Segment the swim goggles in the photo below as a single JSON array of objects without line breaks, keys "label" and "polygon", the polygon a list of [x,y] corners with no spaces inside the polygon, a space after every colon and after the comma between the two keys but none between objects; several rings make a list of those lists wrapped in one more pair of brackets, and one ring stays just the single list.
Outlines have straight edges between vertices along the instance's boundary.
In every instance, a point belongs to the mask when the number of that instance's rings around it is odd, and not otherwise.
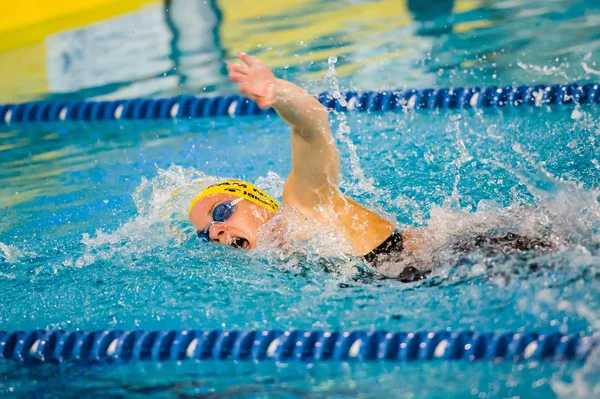
[{"label": "swim goggles", "polygon": [[211,226],[216,223],[221,223],[225,222],[230,219],[233,214],[237,208],[237,204],[245,198],[237,198],[236,200],[221,203],[215,206],[213,210],[212,216],[212,220],[208,226],[203,230],[197,230],[196,235],[201,239],[206,242],[210,242],[210,235],[209,231]]}]

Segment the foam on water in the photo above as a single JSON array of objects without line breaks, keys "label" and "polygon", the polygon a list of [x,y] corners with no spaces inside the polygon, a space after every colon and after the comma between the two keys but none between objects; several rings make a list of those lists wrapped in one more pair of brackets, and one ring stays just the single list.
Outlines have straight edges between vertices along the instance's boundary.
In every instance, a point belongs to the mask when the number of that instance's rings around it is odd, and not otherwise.
[{"label": "foam on water", "polygon": [[[514,271],[514,262],[524,262],[522,266],[543,260],[543,264],[569,264],[562,266],[577,268],[596,267],[600,262],[600,190],[583,190],[580,185],[555,178],[538,165],[537,183],[528,182],[526,172],[511,170],[535,195],[535,203],[523,203],[517,196],[510,206],[504,207],[491,200],[479,201],[476,212],[456,207],[460,196],[455,189],[449,199],[441,205],[432,205],[427,218],[427,226],[420,228],[425,249],[414,256],[424,268],[435,266],[435,277],[456,278],[457,263],[468,269],[457,274],[462,278],[488,271],[491,266],[493,273]],[[150,180],[144,178],[133,196],[138,212],[137,216],[112,232],[97,231],[93,238],[86,234],[81,238],[86,249],[83,255],[74,261],[74,266],[81,267],[101,259],[121,260],[157,252],[162,256],[169,257],[164,248],[195,246],[193,229],[187,220],[187,208],[191,199],[201,188],[219,181],[219,177],[205,175],[200,171],[173,165],[166,170],[158,169],[158,175]],[[274,262],[297,262],[293,254],[300,254],[310,263],[317,263],[326,258],[334,258],[339,270],[346,275],[355,274],[361,263],[347,254],[352,251],[339,235],[314,221],[295,219],[304,218],[293,209],[283,205],[280,214],[265,226],[259,250],[252,255],[270,264]],[[545,253],[527,259],[483,256],[479,255],[472,257],[469,262],[457,262],[457,255],[449,250],[453,241],[461,237],[477,234],[484,234],[490,231],[509,231],[528,237],[545,239],[560,249],[550,254]],[[280,198],[283,188],[283,179],[273,171],[254,182]],[[286,236],[277,238],[277,219],[287,219],[290,226],[296,229],[283,231]],[[389,276],[399,273],[407,263],[400,262],[389,265],[381,272]],[[545,185],[550,182],[554,187],[552,194],[536,188],[535,184]],[[307,238],[298,242],[289,241],[299,235]],[[201,255],[208,255],[204,246],[199,246]]]},{"label": "foam on water", "polygon": [[97,231],[93,238],[88,234],[84,234],[81,241],[85,248],[84,253],[71,264],[77,267],[82,267],[99,260],[112,260],[119,261],[157,252],[165,255],[163,249],[173,245],[177,246],[189,239],[192,228],[184,222],[187,216],[187,208],[194,195],[205,187],[219,180],[192,169],[186,169],[175,165],[165,170],[158,168],[156,177],[151,180],[143,178],[141,183],[132,196],[137,209],[138,215],[112,232]]},{"label": "foam on water", "polygon": [[24,253],[18,248],[13,245],[8,245],[0,242],[0,257],[5,261],[10,264],[10,263],[14,263],[18,261],[24,256]]},{"label": "foam on water", "polygon": [[[488,125],[485,115],[479,110],[474,115],[487,129],[474,132],[462,114],[451,114],[446,124],[446,134],[452,138],[451,145],[456,155],[444,165],[444,173],[453,178],[452,192],[443,199],[442,204],[431,204],[426,216],[414,200],[401,195],[392,201],[387,191],[375,187],[373,178],[367,176],[360,163],[357,146],[350,136],[351,130],[347,114],[333,110],[337,129],[335,136],[347,154],[350,179],[342,181],[345,191],[351,195],[362,196],[368,205],[395,222],[396,216],[381,206],[381,202],[390,202],[415,214],[411,219],[419,224],[427,224],[418,230],[423,249],[404,261],[389,263],[377,271],[384,276],[395,276],[408,264],[424,269],[434,269],[433,276],[445,279],[463,278],[489,272],[495,276],[500,270],[505,274],[514,274],[519,267],[523,269],[540,262],[544,265],[565,264],[578,268],[597,267],[600,241],[600,188],[584,189],[583,184],[555,176],[546,169],[545,162],[536,160],[538,154],[527,152],[519,142],[514,142],[511,148],[521,160],[514,166],[495,158],[478,154],[468,136],[505,142],[495,124]],[[172,245],[184,248],[192,246],[193,229],[187,221],[187,207],[192,197],[203,188],[226,177],[210,176],[197,169],[171,165],[167,170],[158,169],[158,175],[150,180],[143,178],[133,197],[139,215],[110,234],[99,230],[93,238],[85,234],[82,241],[86,248],[84,254],[71,263],[80,268],[99,259],[120,259],[147,254]],[[351,255],[349,246],[338,233],[300,215],[297,211],[284,205],[278,215],[262,229],[259,250],[254,252],[253,257],[268,264],[289,264],[291,269],[297,269],[297,254],[309,263],[320,263],[327,258],[338,266],[325,268],[349,277],[362,268],[362,263]],[[558,249],[549,253],[531,254],[527,257],[492,257],[480,254],[469,254],[468,258],[451,250],[452,243],[461,237],[490,233],[512,232],[528,238],[545,240]],[[508,207],[491,199],[480,200],[475,206],[461,207],[463,196],[460,189],[465,167],[476,158],[484,165],[492,165],[514,177],[518,183],[510,189],[514,196]],[[257,178],[255,183],[280,199],[283,191],[284,179],[272,170]],[[583,129],[600,134],[600,126],[595,118],[577,106],[571,115],[574,129]],[[335,71],[336,57],[330,57],[325,80],[332,94],[343,107],[347,106]],[[408,130],[414,115],[405,113],[404,119],[399,120],[398,131]],[[529,196],[525,201],[517,185],[525,187]],[[413,229],[413,226],[396,223],[399,229]],[[202,258],[208,252],[200,249]]]}]

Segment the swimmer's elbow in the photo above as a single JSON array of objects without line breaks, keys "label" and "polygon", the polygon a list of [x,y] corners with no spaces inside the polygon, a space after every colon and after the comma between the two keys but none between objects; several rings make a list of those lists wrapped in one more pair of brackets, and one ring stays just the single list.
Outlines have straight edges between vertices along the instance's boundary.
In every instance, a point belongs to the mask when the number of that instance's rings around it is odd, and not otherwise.
[{"label": "swimmer's elbow", "polygon": [[312,144],[316,144],[321,147],[335,145],[334,139],[328,125],[318,124],[317,125],[299,126],[292,126],[292,135]]}]

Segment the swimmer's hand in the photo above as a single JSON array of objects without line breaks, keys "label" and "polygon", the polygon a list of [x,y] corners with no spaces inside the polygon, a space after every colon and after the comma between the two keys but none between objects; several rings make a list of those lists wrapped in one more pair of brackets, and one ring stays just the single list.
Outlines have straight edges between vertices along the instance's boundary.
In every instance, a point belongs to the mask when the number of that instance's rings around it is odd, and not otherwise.
[{"label": "swimmer's hand", "polygon": [[256,102],[261,109],[267,109],[274,105],[275,98],[274,87],[277,81],[277,79],[272,72],[269,67],[259,60],[244,53],[238,53],[237,58],[241,60],[244,64],[230,64],[227,66],[229,73],[229,77],[233,82],[237,83],[241,94]]},{"label": "swimmer's hand", "polygon": [[[297,135],[310,142],[324,140],[327,147],[331,144],[333,140],[328,121],[328,111],[319,101],[301,88],[288,81],[276,78],[268,66],[256,58],[243,53],[237,53],[237,58],[241,60],[244,64],[231,64],[227,65],[230,79],[238,85],[241,94],[256,102],[260,108],[265,109],[273,107],[277,112],[293,129],[293,137]],[[333,146],[330,154],[323,154],[337,156],[337,149]]]}]

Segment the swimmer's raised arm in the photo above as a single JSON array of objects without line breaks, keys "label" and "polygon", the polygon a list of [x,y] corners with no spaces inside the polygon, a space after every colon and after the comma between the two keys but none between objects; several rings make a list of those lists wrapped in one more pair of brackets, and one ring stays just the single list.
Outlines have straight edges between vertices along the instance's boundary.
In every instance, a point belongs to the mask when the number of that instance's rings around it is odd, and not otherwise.
[{"label": "swimmer's raised arm", "polygon": [[328,111],[318,100],[299,87],[287,81],[275,77],[269,67],[254,57],[241,53],[236,56],[245,64],[228,64],[231,80],[237,83],[242,94],[254,101],[263,109],[273,107],[278,113],[292,128],[292,169],[286,181],[284,193],[284,202],[296,202],[292,205],[314,207],[337,194],[340,165],[339,156],[328,120]]}]

